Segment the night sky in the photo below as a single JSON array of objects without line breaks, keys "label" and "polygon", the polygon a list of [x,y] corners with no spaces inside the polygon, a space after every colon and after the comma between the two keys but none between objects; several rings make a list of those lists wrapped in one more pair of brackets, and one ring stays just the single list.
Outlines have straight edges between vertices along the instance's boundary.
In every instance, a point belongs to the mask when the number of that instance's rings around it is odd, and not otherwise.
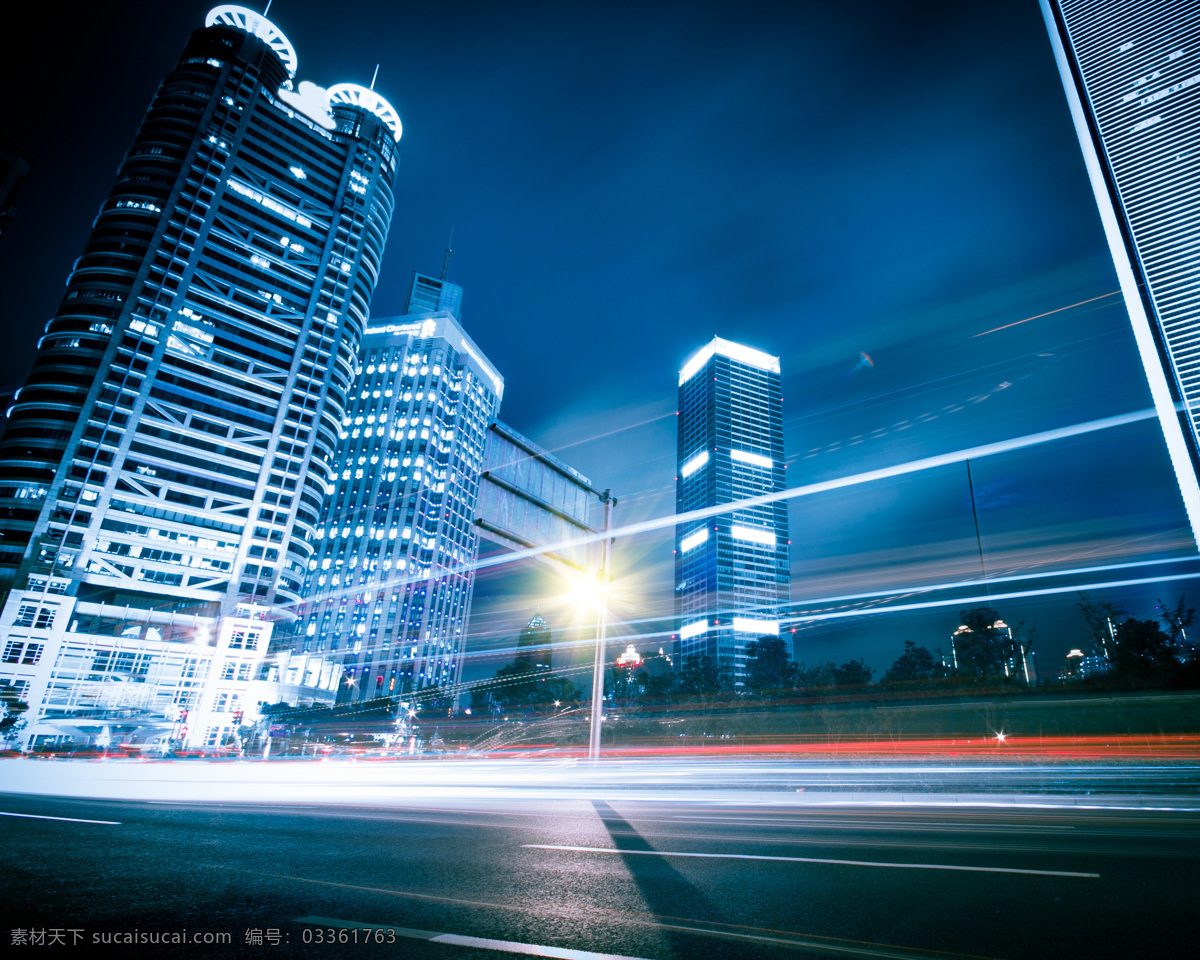
[{"label": "night sky", "polygon": [[[463,323],[507,380],[501,417],[618,495],[618,523],[668,515],[674,510],[676,371],[715,334],[780,355],[791,486],[1150,407],[1149,397],[1037,3],[562,3],[335,4],[277,0],[270,16],[297,48],[300,81],[370,83],[396,106],[404,122],[397,204],[373,315],[398,314],[413,269],[436,273],[453,228],[451,279],[465,288]],[[6,51],[3,136],[30,153],[33,165],[12,231],[0,239],[0,307],[7,334],[0,383],[17,387],[151,94],[207,11],[207,3],[92,5]],[[971,463],[984,567],[996,577],[1195,554],[1157,423],[1153,420]],[[913,603],[921,586],[979,576],[981,562],[965,468],[959,465],[792,501],[793,600],[902,588]],[[910,637],[931,648],[943,646],[959,620],[956,607],[802,625],[795,634],[797,660],[864,658],[881,674]],[[617,549],[617,633],[668,628],[672,582],[671,531],[622,540]],[[478,583],[473,627],[484,647],[514,634],[539,601],[554,626],[564,625],[557,584],[534,563],[518,573],[487,572]],[[1072,594],[995,603],[1009,623],[1037,621],[1038,669],[1056,674],[1067,648],[1083,641],[1083,625]],[[1097,592],[1140,617],[1194,587],[1185,581]],[[1165,565],[1052,581],[1056,584],[1153,576],[1190,569]]]}]

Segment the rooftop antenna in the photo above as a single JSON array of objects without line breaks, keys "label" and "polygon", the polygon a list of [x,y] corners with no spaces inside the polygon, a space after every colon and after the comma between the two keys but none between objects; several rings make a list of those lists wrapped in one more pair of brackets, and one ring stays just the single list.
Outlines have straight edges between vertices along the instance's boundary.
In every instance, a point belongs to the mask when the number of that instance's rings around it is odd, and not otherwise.
[{"label": "rooftop antenna", "polygon": [[264,10],[263,17],[265,18],[269,13],[270,7],[273,0],[267,0]]},{"label": "rooftop antenna", "polygon": [[444,281],[447,279],[452,252],[453,228],[452,228],[446,249],[445,249],[440,279]]},{"label": "rooftop antenna", "polygon": [[379,69],[379,65],[377,62],[375,69],[370,86],[370,89],[373,90],[378,74]]}]

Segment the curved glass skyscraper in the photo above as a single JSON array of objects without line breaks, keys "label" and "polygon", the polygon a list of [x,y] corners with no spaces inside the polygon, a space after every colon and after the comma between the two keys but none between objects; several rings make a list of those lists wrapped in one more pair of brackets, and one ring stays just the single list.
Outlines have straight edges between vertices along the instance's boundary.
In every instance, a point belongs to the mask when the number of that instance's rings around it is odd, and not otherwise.
[{"label": "curved glass skyscraper", "polygon": [[[38,350],[32,372],[13,404],[0,451],[0,576],[14,591],[0,619],[0,630],[22,642],[19,660],[0,663],[0,680],[22,685],[36,708],[39,683],[53,712],[103,714],[114,662],[126,663],[123,680],[172,682],[163,665],[173,639],[192,644],[191,693],[173,701],[208,710],[230,644],[225,618],[260,618],[272,604],[298,601],[323,500],[333,485],[332,465],[392,212],[400,123],[394,109],[373,90],[346,83],[327,89],[297,79],[297,53],[279,29],[253,10],[226,4],[213,9],[153,98]],[[74,633],[121,638],[130,650],[75,649]],[[244,637],[237,644],[230,681],[255,673]],[[21,608],[32,607],[58,638],[29,632]],[[24,678],[19,668],[36,666],[50,677]],[[37,663],[22,663],[29,644],[39,647]],[[267,638],[260,630],[254,652],[260,657]]]}]

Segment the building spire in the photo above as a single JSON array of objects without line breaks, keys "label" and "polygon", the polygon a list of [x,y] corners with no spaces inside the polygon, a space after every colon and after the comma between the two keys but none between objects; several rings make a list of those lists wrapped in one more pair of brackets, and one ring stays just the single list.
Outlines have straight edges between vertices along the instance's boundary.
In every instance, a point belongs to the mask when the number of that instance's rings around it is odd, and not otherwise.
[{"label": "building spire", "polygon": [[452,227],[449,240],[444,252],[443,262],[440,277],[443,281],[447,279],[450,262],[452,254],[453,226]]},{"label": "building spire", "polygon": [[374,90],[375,83],[378,75],[380,65],[377,62],[375,68],[370,86],[370,90]]},{"label": "building spire", "polygon": [[264,18],[268,16],[272,0],[267,0],[264,10],[263,15]]}]

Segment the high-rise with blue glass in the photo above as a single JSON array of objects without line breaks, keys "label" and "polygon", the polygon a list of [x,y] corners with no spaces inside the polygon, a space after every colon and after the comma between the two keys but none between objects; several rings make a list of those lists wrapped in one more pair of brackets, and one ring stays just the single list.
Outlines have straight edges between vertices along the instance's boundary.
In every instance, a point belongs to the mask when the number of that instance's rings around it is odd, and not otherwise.
[{"label": "high-rise with blue glass", "polygon": [[4,643],[0,682],[18,688],[42,737],[86,737],[98,725],[118,736],[122,727],[158,724],[177,739],[212,744],[241,716],[271,633],[270,610],[298,602],[324,500],[334,481],[334,458],[391,217],[401,126],[395,110],[375,90],[348,83],[325,88],[297,79],[297,53],[277,26],[249,8],[222,4],[211,11],[153,97],[38,349],[32,372],[13,404],[0,450],[0,573],[11,592],[0,619]]},{"label": "high-rise with blue glass", "polygon": [[781,610],[790,597],[788,514],[786,501],[760,503],[722,512],[712,508],[785,490],[785,472],[779,359],[759,350],[717,337],[687,361],[679,373],[677,513],[704,511],[708,514],[682,522],[676,529],[675,560],[677,663],[684,666],[690,656],[709,656],[728,687],[740,686],[745,675],[749,646],[764,636],[779,636]]},{"label": "high-rise with blue glass", "polygon": [[1200,6],[1192,0],[1040,0],[1139,352],[1196,541],[1200,542],[1200,238]]},{"label": "high-rise with blue glass", "polygon": [[362,340],[359,373],[340,428],[341,438],[331,491],[316,536],[316,550],[305,588],[306,603],[301,607],[302,636],[290,641],[291,655],[341,663],[340,702],[351,702],[410,693],[433,686],[446,688],[459,680],[474,581],[478,537],[474,525],[488,434],[503,395],[504,381],[459,323],[462,287],[418,273],[411,284],[405,316],[373,319]]}]

